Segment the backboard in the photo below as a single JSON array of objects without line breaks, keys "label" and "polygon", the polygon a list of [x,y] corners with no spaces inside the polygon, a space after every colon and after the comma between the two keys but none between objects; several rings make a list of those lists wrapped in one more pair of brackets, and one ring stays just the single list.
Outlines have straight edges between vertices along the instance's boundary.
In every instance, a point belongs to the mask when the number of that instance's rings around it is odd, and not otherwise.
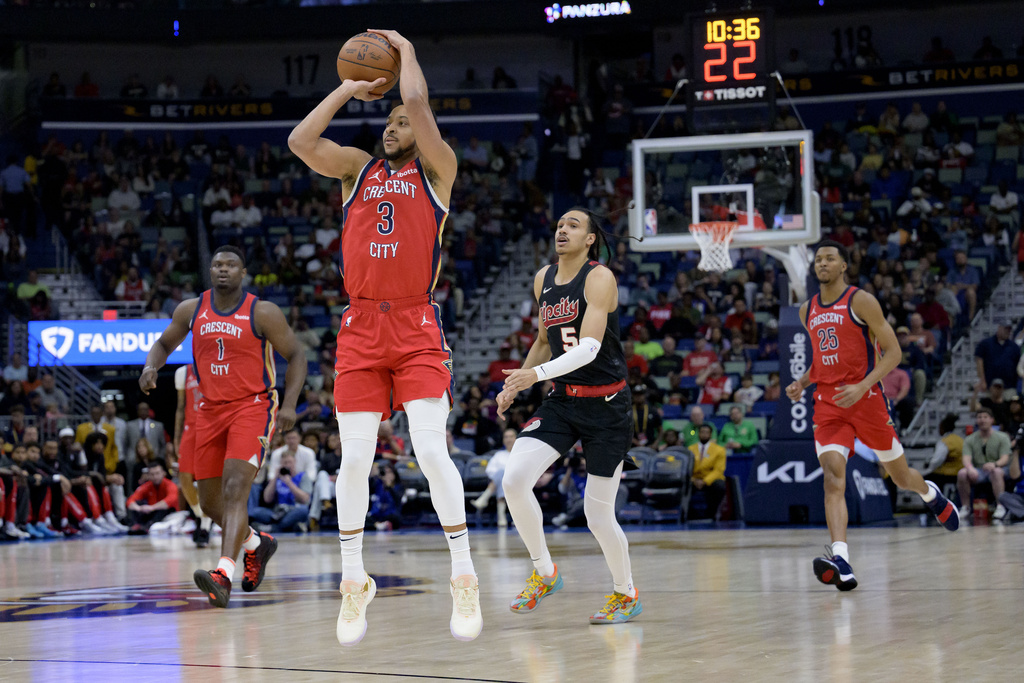
[{"label": "backboard", "polygon": [[632,143],[633,201],[629,214],[630,235],[642,241],[631,240],[632,249],[639,251],[696,250],[699,246],[689,231],[689,224],[710,221],[737,221],[740,226],[733,239],[733,247],[783,247],[788,245],[813,243],[820,239],[820,201],[814,188],[813,143],[811,131],[791,131],[637,140]]}]

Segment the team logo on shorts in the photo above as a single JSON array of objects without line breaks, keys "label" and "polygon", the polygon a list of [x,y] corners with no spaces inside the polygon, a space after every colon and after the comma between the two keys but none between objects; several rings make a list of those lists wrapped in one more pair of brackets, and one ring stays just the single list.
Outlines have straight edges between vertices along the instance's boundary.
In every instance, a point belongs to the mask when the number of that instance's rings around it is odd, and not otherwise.
[{"label": "team logo on shorts", "polygon": [[453,361],[450,359],[443,361],[443,365],[447,368],[448,372],[452,375],[454,375],[453,366]]},{"label": "team logo on shorts", "polygon": [[523,426],[520,433],[524,433],[535,430],[541,426],[541,418],[534,417],[527,421]]},{"label": "team logo on shorts", "polygon": [[258,440],[264,450],[270,450],[270,442],[268,438],[264,436],[258,436]]}]

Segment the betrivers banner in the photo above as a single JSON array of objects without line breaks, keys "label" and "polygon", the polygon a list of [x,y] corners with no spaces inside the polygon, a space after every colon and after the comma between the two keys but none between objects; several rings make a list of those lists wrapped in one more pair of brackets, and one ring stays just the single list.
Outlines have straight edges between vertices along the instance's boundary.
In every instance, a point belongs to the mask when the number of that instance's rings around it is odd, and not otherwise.
[{"label": "betrivers banner", "polygon": [[[170,322],[166,319],[104,320],[33,321],[28,323],[29,344],[28,364],[32,366],[46,366],[60,363],[71,366],[143,365],[149,351]],[[183,364],[192,362],[191,333],[172,353],[167,360],[167,364]]]}]

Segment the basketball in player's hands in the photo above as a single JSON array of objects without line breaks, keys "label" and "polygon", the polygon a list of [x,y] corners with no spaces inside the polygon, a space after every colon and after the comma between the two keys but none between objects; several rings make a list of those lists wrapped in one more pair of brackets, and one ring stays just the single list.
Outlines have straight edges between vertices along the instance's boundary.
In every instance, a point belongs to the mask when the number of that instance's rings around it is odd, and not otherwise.
[{"label": "basketball in player's hands", "polygon": [[341,81],[348,80],[372,82],[382,77],[387,79],[385,83],[370,92],[374,95],[382,95],[389,91],[398,80],[401,63],[399,51],[393,47],[387,39],[376,33],[364,32],[350,38],[342,47],[339,53],[337,63],[337,71]]}]

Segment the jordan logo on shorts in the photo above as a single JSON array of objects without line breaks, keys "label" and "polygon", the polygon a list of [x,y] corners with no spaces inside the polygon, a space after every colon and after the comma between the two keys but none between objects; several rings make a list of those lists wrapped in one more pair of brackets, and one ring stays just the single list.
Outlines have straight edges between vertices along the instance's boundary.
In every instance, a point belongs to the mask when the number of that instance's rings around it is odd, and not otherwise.
[{"label": "jordan logo on shorts", "polygon": [[421,326],[423,326],[429,324],[429,322],[426,318],[424,312],[422,322],[421,321]]},{"label": "jordan logo on shorts", "polygon": [[255,398],[254,403],[260,403],[260,399],[259,395],[256,395]]}]

